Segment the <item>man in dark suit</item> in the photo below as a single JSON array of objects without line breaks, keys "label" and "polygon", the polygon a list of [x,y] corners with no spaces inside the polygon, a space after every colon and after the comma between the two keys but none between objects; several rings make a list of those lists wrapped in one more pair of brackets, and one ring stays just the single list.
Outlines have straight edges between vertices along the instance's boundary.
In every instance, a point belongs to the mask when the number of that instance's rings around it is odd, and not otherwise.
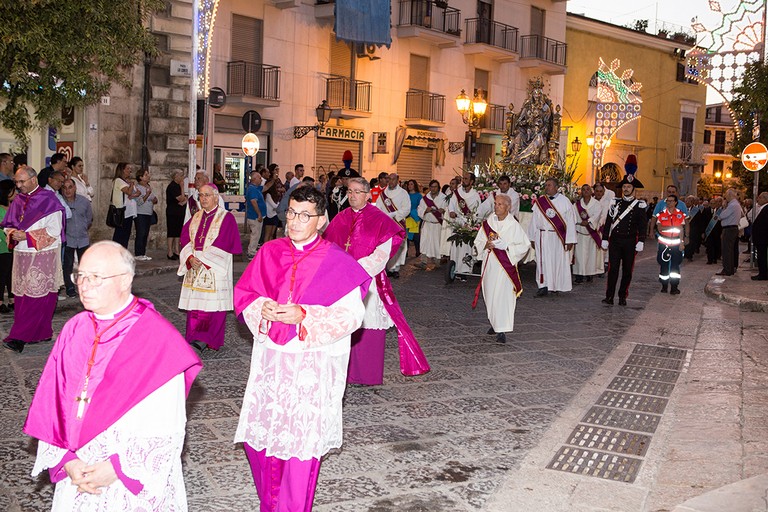
[{"label": "man in dark suit", "polygon": [[758,270],[758,274],[752,277],[751,280],[761,281],[768,280],[768,207],[764,206],[768,203],[768,192],[762,192],[757,199],[757,207],[759,211],[752,226],[752,232],[751,234],[756,254]]},{"label": "man in dark suit", "polygon": [[48,183],[48,180],[52,173],[56,171],[63,171],[67,164],[64,153],[54,153],[50,159],[50,165],[42,169],[38,175],[38,183],[41,188],[45,188]]}]

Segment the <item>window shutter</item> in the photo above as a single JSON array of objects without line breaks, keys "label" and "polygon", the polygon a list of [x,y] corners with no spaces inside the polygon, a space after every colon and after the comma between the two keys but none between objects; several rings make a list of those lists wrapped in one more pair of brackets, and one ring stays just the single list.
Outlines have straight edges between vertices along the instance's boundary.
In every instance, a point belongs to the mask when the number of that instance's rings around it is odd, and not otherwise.
[{"label": "window shutter", "polygon": [[344,41],[337,41],[335,33],[330,33],[330,74],[351,78],[352,76],[352,53],[350,45]]},{"label": "window shutter", "polygon": [[427,57],[410,54],[410,61],[409,88],[418,90],[429,91],[429,58]]},{"label": "window shutter", "polygon": [[241,61],[257,63],[262,63],[263,55],[263,20],[240,15],[234,14],[232,20],[231,49],[231,61]]}]

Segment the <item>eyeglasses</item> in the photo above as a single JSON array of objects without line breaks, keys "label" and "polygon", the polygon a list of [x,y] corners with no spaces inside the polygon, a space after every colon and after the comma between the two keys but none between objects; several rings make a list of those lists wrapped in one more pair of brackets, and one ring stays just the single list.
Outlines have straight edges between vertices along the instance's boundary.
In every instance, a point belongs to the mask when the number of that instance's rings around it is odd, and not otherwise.
[{"label": "eyeglasses", "polygon": [[17,186],[22,184],[32,179],[33,178],[26,178],[28,179],[20,180],[14,180],[14,184]]},{"label": "eyeglasses", "polygon": [[102,285],[104,280],[109,279],[127,274],[128,273],[123,273],[107,276],[102,276],[94,274],[89,274],[81,272],[75,272],[70,275],[72,281],[78,285],[81,285],[83,281],[87,281],[90,286],[97,287]]},{"label": "eyeglasses", "polygon": [[321,214],[311,215],[305,211],[297,212],[292,209],[288,209],[286,212],[286,219],[292,220],[298,217],[301,223],[308,223],[311,218],[316,217],[320,217],[325,214]]},{"label": "eyeglasses", "polygon": [[355,194],[367,194],[368,192],[364,190],[362,190],[348,189],[348,193]]},{"label": "eyeglasses", "polygon": [[200,192],[199,197],[214,197],[215,194],[213,193],[201,193]]}]

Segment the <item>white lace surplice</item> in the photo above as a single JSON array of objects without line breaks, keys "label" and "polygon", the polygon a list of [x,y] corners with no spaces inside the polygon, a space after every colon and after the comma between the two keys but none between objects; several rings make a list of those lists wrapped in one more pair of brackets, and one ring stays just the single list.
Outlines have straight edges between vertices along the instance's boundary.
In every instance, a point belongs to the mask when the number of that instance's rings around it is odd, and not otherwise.
[{"label": "white lace surplice", "polygon": [[[127,477],[140,481],[144,487],[138,495],[132,494],[119,479],[96,495],[79,493],[68,477],[56,483],[52,512],[110,512],[131,511],[183,512],[188,509],[182,472],[181,455],[185,433],[186,418],[184,376],[179,374],[131,409],[123,417],[76,452],[78,458],[89,464],[96,463],[107,459],[114,454],[118,455],[122,471]],[[66,453],[64,449],[40,441],[36,460],[32,475],[59,464]]]},{"label": "white lace surplice", "polygon": [[45,230],[49,236],[55,239],[52,244],[39,251],[29,246],[26,239],[19,242],[14,249],[14,266],[12,276],[12,290],[15,295],[39,298],[58,291],[63,284],[61,253],[62,212],[55,212],[42,218],[29,227],[27,231]]},{"label": "white lace surplice", "polygon": [[234,441],[247,443],[257,451],[266,450],[266,455],[286,460],[293,457],[303,460],[320,457],[332,449],[340,447],[342,442],[342,400],[345,389],[350,347],[350,334],[360,326],[364,315],[364,309],[359,290],[355,289],[329,307],[301,305],[308,313],[302,325],[307,332],[306,339],[302,341],[295,337],[285,345],[277,345],[265,335],[259,333],[260,324],[263,332],[267,330],[267,321],[262,322],[261,311],[266,298],[260,297],[244,310],[243,315],[251,331],[255,333],[251,367],[238,426]]}]

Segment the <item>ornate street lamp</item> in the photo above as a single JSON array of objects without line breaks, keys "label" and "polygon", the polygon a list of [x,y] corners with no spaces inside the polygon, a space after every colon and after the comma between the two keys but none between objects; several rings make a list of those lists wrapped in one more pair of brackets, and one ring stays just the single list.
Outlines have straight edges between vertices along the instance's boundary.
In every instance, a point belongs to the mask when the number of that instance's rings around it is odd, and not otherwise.
[{"label": "ornate street lamp", "polygon": [[314,131],[316,132],[327,124],[331,118],[333,109],[330,106],[325,98],[316,109],[316,117],[318,121],[318,124],[311,126],[294,126],[294,138],[298,139],[306,136],[309,132]]},{"label": "ornate street lamp", "polygon": [[461,114],[463,122],[468,125],[468,129],[465,135],[464,150],[464,156],[465,164],[469,165],[472,159],[475,155],[476,140],[478,135],[481,119],[485,113],[487,108],[487,103],[484,97],[483,89],[479,89],[471,101],[463,88],[460,93],[456,98],[456,106],[459,113]]},{"label": "ornate street lamp", "polygon": [[582,142],[580,141],[578,135],[571,143],[571,147],[574,154],[579,153],[582,146]]}]

